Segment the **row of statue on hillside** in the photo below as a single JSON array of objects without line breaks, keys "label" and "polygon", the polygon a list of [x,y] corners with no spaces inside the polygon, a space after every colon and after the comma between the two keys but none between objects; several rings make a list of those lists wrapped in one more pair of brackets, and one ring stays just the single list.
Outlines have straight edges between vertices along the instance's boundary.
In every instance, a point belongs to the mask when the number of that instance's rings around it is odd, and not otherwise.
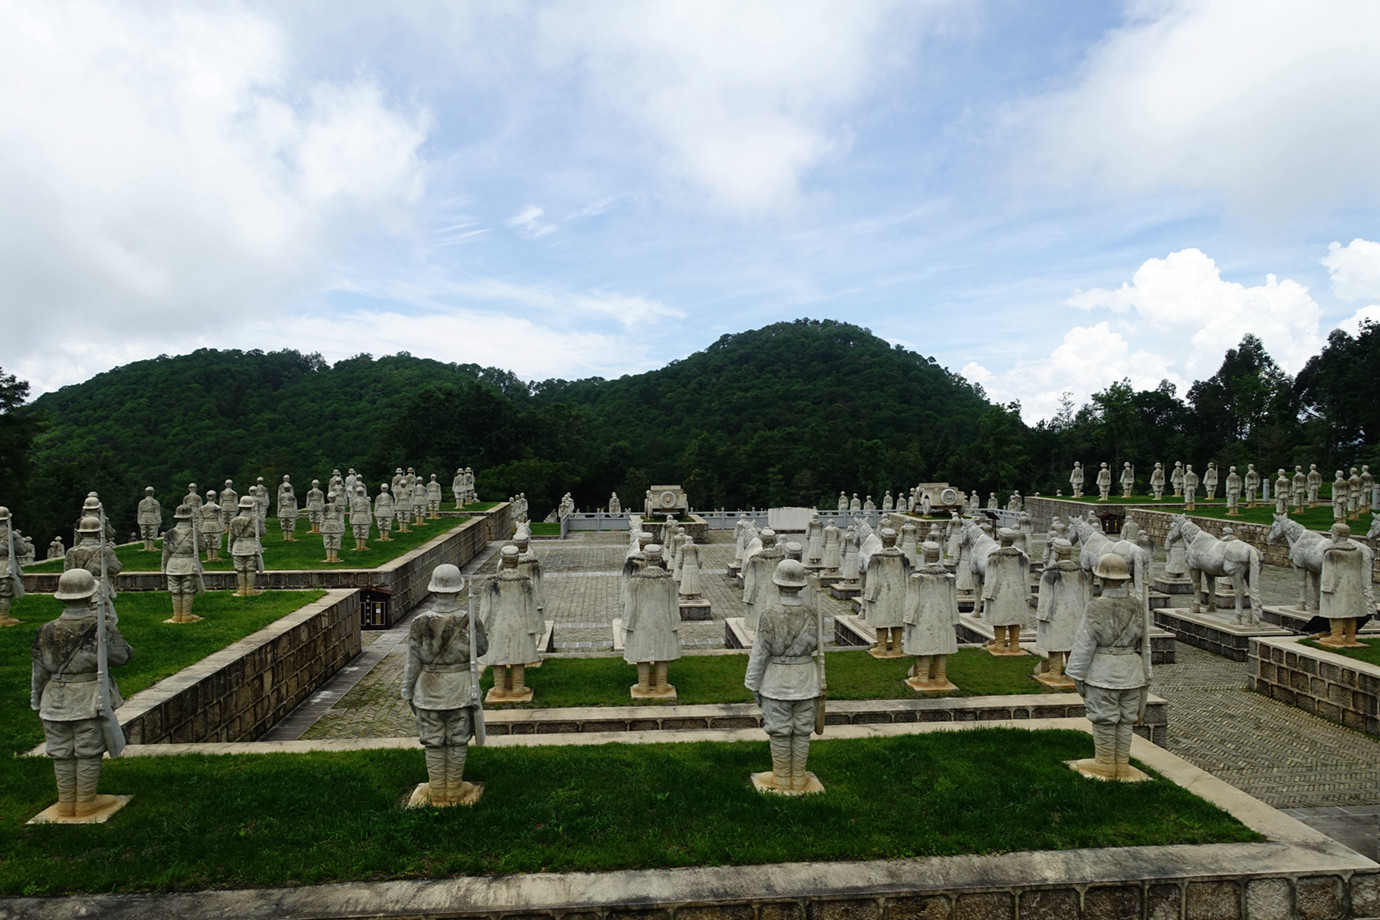
[{"label": "row of statue on hillside", "polygon": [[[1257,472],[1253,464],[1249,464],[1244,475],[1239,474],[1236,466],[1230,466],[1225,480],[1220,480],[1216,463],[1210,461],[1201,479],[1191,464],[1176,462],[1167,477],[1162,463],[1156,462],[1148,483],[1153,500],[1162,500],[1167,484],[1172,490],[1172,497],[1183,497],[1187,510],[1193,510],[1200,486],[1208,502],[1215,501],[1218,485],[1222,485],[1229,514],[1236,514],[1243,496],[1247,508],[1255,508],[1257,493],[1268,502],[1271,483]],[[1331,485],[1332,505],[1336,519],[1358,519],[1362,511],[1376,506],[1376,483],[1366,464],[1359,468],[1351,467],[1349,475],[1338,469]],[[1276,512],[1283,514],[1292,506],[1294,513],[1302,513],[1305,508],[1318,508],[1325,479],[1315,463],[1305,474],[1302,465],[1296,465],[1292,476],[1280,467],[1273,483]],[[1109,500],[1113,482],[1113,473],[1104,461],[1095,476],[1100,500]],[[1137,482],[1133,464],[1125,462],[1119,478],[1122,498],[1130,498]],[[1075,462],[1069,480],[1074,498],[1083,498],[1084,472],[1081,462]]]}]

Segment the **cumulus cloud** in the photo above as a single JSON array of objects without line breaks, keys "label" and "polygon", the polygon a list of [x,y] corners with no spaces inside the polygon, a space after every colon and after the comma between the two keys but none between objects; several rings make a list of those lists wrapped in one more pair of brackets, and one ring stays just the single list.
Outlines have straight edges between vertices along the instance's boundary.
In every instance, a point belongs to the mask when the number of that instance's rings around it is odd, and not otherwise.
[{"label": "cumulus cloud", "polygon": [[[132,5],[95,0],[7,5],[0,41],[0,83],[11,89],[0,98],[0,192],[7,214],[0,224],[0,277],[9,310],[0,361],[9,368],[32,362],[36,352],[64,352],[87,361],[128,351],[145,351],[170,329],[219,331],[322,286],[325,267],[349,245],[356,226],[403,228],[424,187],[427,172],[418,152],[429,131],[428,113],[391,102],[367,74],[344,81],[299,81],[284,33],[269,15],[240,5]],[[134,339],[112,351],[93,340]]]},{"label": "cumulus cloud", "polygon": [[1242,207],[1269,214],[1380,198],[1380,174],[1373,165],[1380,138],[1380,57],[1374,53],[1374,37],[1380,33],[1380,6],[1368,0],[1345,0],[1316,4],[1269,0],[1167,0],[1128,5],[1128,23],[1108,34],[1089,54],[1069,87],[1021,105],[1014,121],[1032,133],[1038,168],[1060,182],[1080,186],[1092,180],[1119,193],[1139,193],[1165,187],[1215,191]]},{"label": "cumulus cloud", "polygon": [[1285,371],[1294,374],[1321,347],[1320,308],[1303,285],[1268,274],[1263,284],[1251,286],[1224,280],[1216,263],[1199,249],[1187,249],[1144,262],[1128,282],[1115,289],[1078,290],[1065,301],[1067,305],[1090,313],[1109,312],[1113,318],[1069,329],[1048,358],[1018,362],[1007,371],[980,380],[991,395],[1002,400],[1021,399],[1024,417],[1032,421],[1055,414],[1061,392],[1071,391],[1077,403],[1116,380],[1128,377],[1137,389],[1152,388],[1165,378],[1181,388],[1216,371],[1226,350],[1236,346],[1247,332],[1256,336]]},{"label": "cumulus cloud", "polygon": [[1321,260],[1329,272],[1334,293],[1342,299],[1351,302],[1366,299],[1380,300],[1380,243],[1358,238],[1345,246],[1335,241],[1329,244],[1329,254]]},{"label": "cumulus cloud", "polygon": [[871,0],[849,4],[845,15],[827,0],[746,3],[723,0],[671,0],[655,3],[580,0],[542,6],[539,25],[542,60],[549,69],[572,72],[583,84],[590,103],[618,125],[630,127],[664,171],[709,194],[716,204],[744,213],[760,213],[794,205],[808,171],[849,147],[849,133],[843,114],[893,62],[880,44],[897,36],[897,17],[913,15],[914,9],[894,0]]}]

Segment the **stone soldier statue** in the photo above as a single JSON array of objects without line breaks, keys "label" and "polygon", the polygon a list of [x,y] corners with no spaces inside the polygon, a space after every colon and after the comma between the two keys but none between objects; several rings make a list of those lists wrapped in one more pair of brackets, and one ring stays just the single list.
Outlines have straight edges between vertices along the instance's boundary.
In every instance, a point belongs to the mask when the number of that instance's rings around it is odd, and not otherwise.
[{"label": "stone soldier statue", "polygon": [[1316,464],[1310,464],[1310,470],[1307,476],[1307,499],[1309,508],[1317,508],[1319,503],[1319,496],[1321,488],[1323,484],[1323,475],[1319,472]]},{"label": "stone soldier statue", "polygon": [[1134,472],[1130,462],[1124,462],[1123,468],[1120,479],[1120,483],[1122,488],[1122,496],[1125,498],[1130,498],[1134,489],[1135,479]]},{"label": "stone soldier statue", "polygon": [[940,562],[940,544],[929,540],[919,548],[923,554],[922,564],[912,571],[907,581],[905,624],[902,648],[905,654],[916,657],[905,684],[918,692],[941,692],[958,689],[946,677],[947,656],[957,652],[956,628],[960,618],[954,577]]},{"label": "stone soldier statue", "polygon": [[482,662],[493,669],[494,683],[486,698],[487,702],[526,702],[532,699],[532,689],[525,686],[525,670],[527,664],[537,660],[535,624],[535,599],[531,579],[518,570],[520,555],[516,546],[508,545],[501,550],[501,566],[498,573],[486,586],[481,597],[480,620],[484,625],[489,638],[489,649]]},{"label": "stone soldier statue", "polygon": [[227,530],[227,540],[237,578],[236,596],[245,597],[263,594],[262,590],[255,588],[254,583],[257,572],[262,570],[262,548],[257,513],[257,503],[253,495],[245,495],[239,499],[239,512],[231,521]]},{"label": "stone soldier statue", "polygon": [[439,510],[443,497],[442,487],[435,474],[430,474],[429,479],[425,487],[428,520],[439,520]]},{"label": "stone soldier statue", "polygon": [[1019,646],[1020,630],[1030,614],[1029,557],[1015,545],[1016,532],[1008,528],[1002,528],[998,531],[1000,547],[989,555],[982,590],[982,616],[994,627],[994,639],[985,646],[990,654],[1000,656],[1017,656],[1025,654]]},{"label": "stone soldier statue", "polygon": [[771,578],[776,567],[784,558],[784,549],[777,544],[775,530],[765,527],[759,534],[763,549],[744,561],[743,572],[745,615],[745,627],[756,630],[761,614],[776,603],[775,585]]},{"label": "stone soldier statue", "polygon": [[1369,548],[1351,539],[1350,526],[1343,522],[1337,522],[1331,528],[1332,543],[1324,548],[1320,580],[1320,615],[1330,621],[1330,633],[1318,639],[1320,645],[1332,648],[1366,647],[1366,643],[1357,642],[1357,624],[1375,613],[1376,608],[1371,579],[1373,556]]},{"label": "stone soldier statue", "polygon": [[1362,481],[1357,468],[1353,466],[1350,470],[1350,476],[1348,482],[1348,520],[1359,520],[1362,507]]},{"label": "stone soldier statue", "polygon": [[849,501],[846,492],[840,490],[837,506],[837,511],[841,513],[847,511],[849,506]]},{"label": "stone soldier statue", "polygon": [[882,511],[888,513],[895,510],[894,499],[890,490],[886,490],[884,496],[882,504]]},{"label": "stone soldier statue", "polygon": [[1112,481],[1111,472],[1106,462],[1102,462],[1097,477],[1097,484],[1099,492],[1099,500],[1104,501],[1109,500]]},{"label": "stone soldier statue", "polygon": [[1225,495],[1228,515],[1239,515],[1239,503],[1242,487],[1242,478],[1237,472],[1236,466],[1230,466],[1225,486]]},{"label": "stone soldier statue", "polygon": [[195,595],[205,591],[205,586],[201,575],[198,554],[197,535],[192,526],[194,512],[188,505],[179,505],[174,512],[175,526],[163,534],[162,561],[162,570],[167,580],[167,586],[171,597],[173,616],[164,622],[179,624],[194,622],[203,619],[191,612]]},{"label": "stone soldier statue", "polygon": [[186,504],[193,510],[199,509],[201,502],[200,492],[197,483],[193,482],[188,484],[188,493],[183,499],[182,504]]},{"label": "stone soldier statue", "polygon": [[1173,497],[1181,497],[1183,493],[1183,478],[1184,474],[1183,463],[1180,461],[1176,461],[1170,475],[1170,480]]},{"label": "stone soldier statue", "polygon": [[429,502],[425,483],[417,479],[412,485],[411,491],[413,522],[415,526],[424,526],[428,516]]},{"label": "stone soldier statue", "polygon": [[154,497],[154,486],[146,486],[145,491],[145,497],[138,502],[136,518],[145,552],[155,550],[154,543],[162,527],[162,518],[161,505]]},{"label": "stone soldier statue", "polygon": [[1276,498],[1276,514],[1286,514],[1288,510],[1288,503],[1291,484],[1284,468],[1279,468],[1275,484]]},{"label": "stone soldier statue", "polygon": [[22,569],[18,556],[18,548],[15,544],[12,518],[8,508],[0,506],[0,627],[18,625],[21,621],[13,617],[10,612],[13,600],[23,597],[25,593],[21,577]]},{"label": "stone soldier statue", "polygon": [[644,550],[645,564],[632,573],[627,586],[627,600],[623,625],[626,634],[623,655],[625,661],[638,667],[638,680],[630,689],[632,698],[675,701],[676,689],[666,681],[668,662],[681,658],[679,605],[676,586],[662,559],[662,547],[650,543]]},{"label": "stone soldier statue", "polygon": [[1162,463],[1156,462],[1150,478],[1150,484],[1154,501],[1162,500],[1165,486],[1165,476]]},{"label": "stone soldier statue", "polygon": [[65,605],[61,616],[39,628],[32,647],[31,708],[37,711],[44,727],[46,754],[53,760],[58,796],[54,820],[90,820],[118,809],[124,803],[113,796],[96,794],[103,755],[108,749],[102,725],[102,706],[109,715],[123,703],[113,679],[101,680],[97,616],[104,618],[106,664],[111,667],[126,664],[132,652],[119,630],[113,608],[101,612],[96,578],[83,568],[75,568],[62,573],[54,597]]},{"label": "stone soldier statue", "polygon": [[379,541],[391,541],[390,532],[395,515],[395,504],[387,483],[381,483],[378,495],[374,498],[373,509],[374,519],[380,535]]},{"label": "stone soldier statue", "polygon": [[464,470],[458,467],[452,481],[452,490],[455,502],[455,507],[457,510],[463,508],[465,501]]},{"label": "stone soldier statue", "polygon": [[1056,538],[1051,545],[1053,560],[1042,572],[1037,600],[1036,627],[1036,648],[1048,654],[1046,669],[1036,674],[1036,680],[1053,689],[1073,689],[1073,682],[1063,671],[1063,664],[1072,648],[1076,631],[1088,602],[1093,598],[1091,585],[1079,562],[1071,558],[1072,546],[1068,539]]},{"label": "stone soldier statue", "polygon": [[277,515],[280,524],[283,540],[289,542],[295,542],[295,530],[299,512],[295,492],[288,475],[284,475],[282,481],[277,490]]},{"label": "stone soldier statue", "polygon": [[219,561],[221,544],[225,529],[223,514],[216,491],[208,490],[200,511],[199,528],[201,540],[201,547],[206,553],[206,561]]},{"label": "stone soldier statue", "polygon": [[305,508],[310,524],[310,533],[319,535],[325,503],[325,494],[320,488],[320,483],[318,479],[313,479],[311,488],[307,494]]},{"label": "stone soldier statue", "polygon": [[1069,480],[1072,488],[1072,497],[1077,498],[1081,498],[1083,494],[1084,477],[1084,473],[1080,462],[1075,461]]},{"label": "stone soldier statue", "polygon": [[1335,521],[1345,521],[1347,515],[1348,495],[1349,486],[1342,470],[1337,470],[1332,485],[1332,499],[1333,516]]},{"label": "stone soldier statue", "polygon": [[348,518],[353,539],[355,544],[354,551],[367,551],[367,541],[371,524],[373,519],[373,512],[370,501],[362,481],[357,481],[354,487],[354,492],[348,508]]},{"label": "stone soldier statue", "polygon": [[1205,491],[1206,501],[1210,502],[1215,500],[1215,495],[1219,480],[1218,471],[1214,461],[1209,461],[1207,468],[1201,481]]},{"label": "stone soldier statue", "polygon": [[905,626],[906,597],[910,568],[908,560],[896,545],[898,533],[890,527],[881,530],[881,549],[873,553],[868,560],[861,599],[864,619],[876,632],[876,641],[869,654],[877,658],[895,658],[903,656],[903,634]]},{"label": "stone soldier statue", "polygon": [[462,780],[468,744],[483,713],[479,696],[477,659],[487,653],[488,643],[483,624],[466,613],[458,599],[465,582],[457,566],[445,563],[434,568],[428,589],[436,599],[432,607],[415,615],[409,628],[406,660],[400,693],[415,714],[419,739],[425,750],[428,782],[415,789],[409,805],[427,804],[441,807],[471,804],[479,799],[483,787]]},{"label": "stone soldier statue", "polygon": [[611,493],[608,505],[608,514],[622,514],[621,503],[616,492],[611,492]]},{"label": "stone soldier statue", "polygon": [[1373,509],[1375,506],[1375,484],[1374,477],[1369,470],[1368,465],[1362,465],[1361,470],[1362,494],[1361,509],[1363,510],[1369,507]]},{"label": "stone soldier statue", "polygon": [[[514,535],[513,542],[519,552],[518,570],[532,580],[534,602],[533,607],[535,634],[540,637],[545,630],[544,568],[540,560],[531,547],[530,529],[521,526]],[[540,655],[528,664],[539,665]]]},{"label": "stone soldier statue", "polygon": [[1129,757],[1134,725],[1143,719],[1150,678],[1147,615],[1139,599],[1130,596],[1126,588],[1132,575],[1123,557],[1110,552],[1099,559],[1093,572],[1102,582],[1102,595],[1087,604],[1065,671],[1074,680],[1077,692],[1085,699],[1085,709],[1093,729],[1095,758],[1074,762],[1073,768],[1086,775],[1130,781],[1145,778],[1144,774],[1130,766]]},{"label": "stone soldier statue", "polygon": [[1308,481],[1308,475],[1304,473],[1301,465],[1296,465],[1291,484],[1292,503],[1296,514],[1301,514],[1307,501]]},{"label": "stone soldier statue", "polygon": [[802,564],[786,559],[772,573],[779,599],[762,615],[754,637],[744,682],[761,708],[772,757],[772,771],[752,775],[754,785],[759,791],[798,795],[823,791],[818,779],[806,770],[811,732],[815,729],[823,701],[819,667],[814,657],[820,649],[821,628],[816,611],[804,603],[800,595],[807,582]]},{"label": "stone soldier statue", "polygon": [[1013,490],[1008,499],[1006,511],[1019,512],[1023,509],[1023,501],[1019,490]]},{"label": "stone soldier statue", "polygon": [[239,494],[234,490],[232,479],[226,479],[223,487],[218,496],[222,511],[223,521],[227,530],[231,521],[239,513]]},{"label": "stone soldier statue", "polygon": [[392,489],[395,522],[400,533],[410,532],[409,524],[412,506],[411,490],[400,469],[394,477],[396,483]]},{"label": "stone soldier statue", "polygon": [[[65,557],[66,548],[60,535],[56,535],[53,539],[49,546],[46,558],[48,560],[60,559]],[[0,577],[4,577],[1,572]]]},{"label": "stone soldier statue", "polygon": [[[93,514],[82,518],[78,530],[78,543],[67,551],[64,561],[64,572],[80,568],[92,573],[99,581],[102,570],[103,555],[107,581],[100,587],[110,599],[116,598],[115,579],[122,569],[122,565],[111,545],[102,540],[101,519]],[[97,503],[94,514],[100,515],[100,507]]]},{"label": "stone soldier statue", "polygon": [[836,525],[831,522],[823,528],[823,554],[822,558],[823,574],[827,577],[838,577],[843,563],[843,553],[842,532]]},{"label": "stone soldier statue", "polygon": [[1261,484],[1261,478],[1258,472],[1254,468],[1254,464],[1248,464],[1248,468],[1243,480],[1243,487],[1246,499],[1248,509],[1255,508],[1256,496]]},{"label": "stone soldier statue", "polygon": [[345,497],[338,492],[329,492],[326,499],[321,530],[326,557],[324,561],[329,564],[341,562],[339,555],[345,529]]},{"label": "stone soldier statue", "polygon": [[255,502],[255,508],[259,524],[259,531],[261,535],[265,532],[269,503],[269,493],[263,477],[257,477],[256,482],[250,489]]},{"label": "stone soldier statue", "polygon": [[1198,473],[1194,472],[1192,464],[1185,464],[1182,480],[1182,488],[1186,510],[1193,510],[1196,504],[1196,495],[1199,483]]}]

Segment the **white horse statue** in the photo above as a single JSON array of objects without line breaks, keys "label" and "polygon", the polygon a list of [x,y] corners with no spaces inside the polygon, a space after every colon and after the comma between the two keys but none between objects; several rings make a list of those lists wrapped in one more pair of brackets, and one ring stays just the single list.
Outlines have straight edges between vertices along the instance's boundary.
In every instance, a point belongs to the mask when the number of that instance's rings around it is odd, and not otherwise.
[{"label": "white horse statue", "polygon": [[1135,596],[1141,597],[1150,573],[1151,558],[1149,553],[1135,543],[1124,539],[1114,541],[1088,520],[1071,517],[1067,523],[1070,539],[1076,539],[1080,546],[1079,562],[1082,569],[1091,575],[1098,560],[1109,553],[1119,555],[1125,560],[1132,575]]},{"label": "white horse statue", "polygon": [[999,548],[999,544],[976,523],[971,520],[964,524],[960,542],[960,552],[966,551],[970,571],[974,578],[974,617],[981,617],[983,603],[983,587],[988,559],[991,553]]},{"label": "white horse statue", "polygon": [[1374,514],[1368,531],[1366,535],[1366,539],[1374,539],[1380,536],[1380,514]]},{"label": "white horse statue", "polygon": [[1289,544],[1289,558],[1299,577],[1299,596],[1298,609],[1307,612],[1319,611],[1320,599],[1320,586],[1323,552],[1332,541],[1329,535],[1309,530],[1298,521],[1290,519],[1287,515],[1275,514],[1267,539],[1272,542],[1284,538]]},{"label": "white horse statue", "polygon": [[[1187,563],[1194,590],[1193,613],[1199,612],[1203,603],[1201,589],[1206,581],[1207,612],[1216,612],[1215,595],[1215,581],[1217,577],[1230,577],[1234,589],[1236,623],[1254,625],[1260,621],[1261,555],[1253,546],[1242,540],[1222,541],[1203,530],[1184,515],[1175,515],[1166,538],[1166,549],[1181,539],[1185,543]],[[1243,598],[1249,594],[1248,604],[1243,610]]]}]

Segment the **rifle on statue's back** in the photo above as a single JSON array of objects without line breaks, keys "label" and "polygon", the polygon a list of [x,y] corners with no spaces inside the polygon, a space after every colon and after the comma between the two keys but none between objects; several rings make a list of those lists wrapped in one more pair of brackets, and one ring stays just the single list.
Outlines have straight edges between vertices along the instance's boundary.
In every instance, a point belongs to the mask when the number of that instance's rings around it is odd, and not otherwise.
[{"label": "rifle on statue's back", "polygon": [[[255,505],[252,511],[252,516],[254,523],[254,531],[256,543],[256,574],[263,574],[265,570],[263,558],[262,536],[260,530],[260,521],[258,509],[258,499],[256,492],[255,497]],[[251,490],[255,487],[251,486]]]},{"label": "rifle on statue's back", "polygon": [[471,681],[471,702],[472,724],[475,743],[481,745],[486,744],[486,731],[480,686],[480,678],[477,657],[474,598],[474,578],[470,582],[468,596],[468,629]]},{"label": "rifle on statue's back", "polygon": [[819,695],[817,699],[815,722],[815,733],[823,735],[826,721],[826,704],[827,688],[825,654],[825,644],[822,607],[818,602],[818,597],[816,592],[815,607],[817,642],[817,670],[819,689]]},{"label": "rifle on statue's back", "polygon": [[97,716],[99,720],[107,751],[111,757],[118,757],[125,747],[126,739],[113,707],[113,697],[109,672],[106,621],[107,610],[114,617],[114,607],[110,596],[106,558],[105,528],[107,522],[103,507],[101,506],[100,576],[101,582],[98,588],[98,607],[96,612],[97,648]]}]

